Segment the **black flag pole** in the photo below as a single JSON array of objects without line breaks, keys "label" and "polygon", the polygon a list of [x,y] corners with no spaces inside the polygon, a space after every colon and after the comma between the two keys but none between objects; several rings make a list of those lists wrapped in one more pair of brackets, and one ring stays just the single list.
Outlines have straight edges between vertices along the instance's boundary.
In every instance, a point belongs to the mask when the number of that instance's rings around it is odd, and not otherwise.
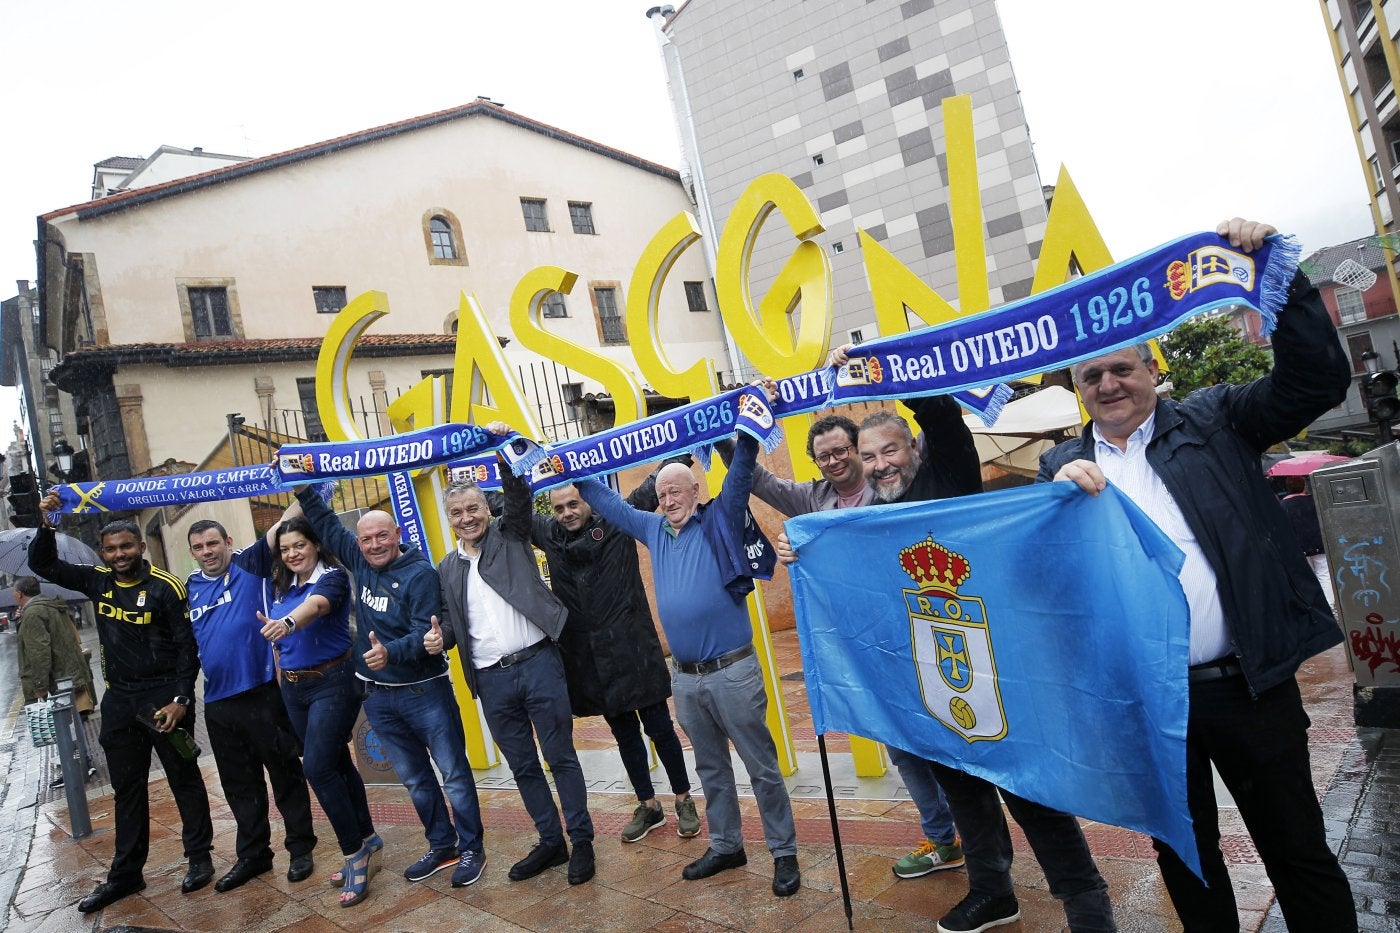
[{"label": "black flag pole", "polygon": [[852,904],[845,865],[828,759],[824,733],[817,735],[820,757],[831,823],[835,853],[845,913],[849,930],[854,930]]}]

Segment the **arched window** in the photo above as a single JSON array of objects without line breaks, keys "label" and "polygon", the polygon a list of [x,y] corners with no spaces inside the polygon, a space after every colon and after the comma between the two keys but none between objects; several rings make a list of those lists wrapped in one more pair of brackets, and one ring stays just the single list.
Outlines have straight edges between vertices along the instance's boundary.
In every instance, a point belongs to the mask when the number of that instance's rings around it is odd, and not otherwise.
[{"label": "arched window", "polygon": [[454,214],[444,208],[434,207],[425,212],[422,219],[422,226],[427,256],[431,265],[467,265],[467,257],[463,247],[462,228]]},{"label": "arched window", "polygon": [[430,231],[434,257],[440,259],[452,260],[458,258],[452,230],[450,224],[440,216],[433,216],[430,221]]}]

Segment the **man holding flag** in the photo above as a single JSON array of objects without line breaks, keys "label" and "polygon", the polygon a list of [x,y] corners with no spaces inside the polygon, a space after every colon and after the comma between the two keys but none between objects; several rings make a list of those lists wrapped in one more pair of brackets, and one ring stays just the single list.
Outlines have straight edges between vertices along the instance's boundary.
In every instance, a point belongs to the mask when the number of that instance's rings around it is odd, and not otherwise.
[{"label": "man holding flag", "polygon": [[[1002,808],[1002,798],[1027,837],[1046,876],[1052,894],[1063,903],[1070,929],[1076,933],[1116,930],[1106,884],[1097,868],[1076,818],[1021,797],[980,778],[930,760],[928,764],[945,794],[962,837],[970,891],[938,924],[939,933],[974,933],[1016,921],[1020,915],[1010,870],[1013,855],[1009,830]],[[885,409],[868,416],[861,425],[858,446],[865,477],[881,503],[914,502],[975,494],[981,491],[980,459],[957,405],[948,395],[906,400],[924,432],[923,452],[904,419]],[[844,365],[849,344],[832,352],[832,365]],[[781,560],[796,557],[780,538],[779,553]]]},{"label": "man holding flag", "polygon": [[[814,422],[808,432],[807,451],[822,478],[803,483],[776,476],[761,465],[755,465],[753,495],[788,517],[814,512],[869,505],[877,501],[873,486],[867,482],[857,450],[859,428],[850,418],[832,414]],[[899,878],[914,878],[963,865],[964,857],[951,812],[928,761],[890,745],[887,751],[920,815],[924,841],[892,866],[893,873]],[[908,400],[905,405],[934,419],[923,431],[943,435],[971,434],[961,420],[958,406],[949,399],[951,410],[941,401]],[[980,465],[963,457],[964,486],[971,492],[980,488]],[[733,456],[733,440],[714,445],[727,465]],[[850,348],[849,344],[832,354],[833,363]]]},{"label": "man holding flag", "polygon": [[[1341,632],[1277,501],[1262,475],[1259,456],[1269,447],[1291,437],[1345,398],[1351,375],[1336,332],[1318,294],[1301,273],[1296,275],[1273,337],[1274,370],[1254,383],[1203,388],[1179,403],[1155,396],[1159,369],[1146,343],[1081,362],[1072,371],[1093,425],[1080,436],[1045,453],[1037,480],[1071,481],[1093,496],[1111,482],[1150,516],[1187,556],[1180,576],[1190,613],[1187,793],[1205,883],[1166,844],[1154,839],[1160,869],[1177,912],[1187,930],[1238,930],[1236,904],[1219,846],[1218,814],[1211,772],[1213,763],[1232,795],[1270,877],[1289,930],[1356,931],[1357,921],[1348,882],[1328,844],[1312,780],[1307,743],[1308,720],[1294,676],[1300,662],[1342,641]],[[1259,249],[1275,228],[1236,218],[1220,223],[1216,232],[1246,254]]]}]

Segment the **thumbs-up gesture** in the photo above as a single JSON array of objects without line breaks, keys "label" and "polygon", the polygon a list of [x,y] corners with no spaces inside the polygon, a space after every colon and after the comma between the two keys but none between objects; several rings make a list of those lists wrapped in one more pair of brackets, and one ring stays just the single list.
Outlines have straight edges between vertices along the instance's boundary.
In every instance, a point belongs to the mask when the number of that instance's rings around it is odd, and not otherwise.
[{"label": "thumbs-up gesture", "polygon": [[424,637],[424,650],[431,655],[437,655],[443,652],[443,636],[438,617],[435,615],[430,618],[430,628]]},{"label": "thumbs-up gesture", "polygon": [[256,611],[258,622],[262,623],[261,634],[267,641],[275,643],[290,632],[283,620],[270,620],[262,611]]},{"label": "thumbs-up gesture", "polygon": [[386,667],[389,659],[387,650],[379,641],[375,633],[371,630],[368,637],[371,646],[370,650],[363,655],[367,668],[372,671],[379,671]]}]

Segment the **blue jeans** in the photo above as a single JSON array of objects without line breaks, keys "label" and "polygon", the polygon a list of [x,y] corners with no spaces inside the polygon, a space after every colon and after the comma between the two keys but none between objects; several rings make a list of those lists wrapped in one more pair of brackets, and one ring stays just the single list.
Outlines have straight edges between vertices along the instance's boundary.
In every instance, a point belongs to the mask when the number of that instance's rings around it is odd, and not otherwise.
[{"label": "blue jeans", "polygon": [[557,646],[551,644],[523,661],[506,668],[495,666],[476,670],[478,696],[493,738],[508,763],[523,802],[536,827],[542,845],[557,846],[564,843],[563,826],[536,750],[536,741],[551,769],[571,842],[592,842],[595,833],[588,810],[586,785],[572,740],[572,715],[562,661]]},{"label": "blue jeans", "polygon": [[352,663],[348,660],[325,671],[322,679],[309,678],[292,684],[281,678],[282,698],[293,727],[303,744],[303,771],[337,837],[337,842],[343,854],[352,856],[361,846],[362,840],[375,833],[363,781],[354,763],[348,744],[361,703]]},{"label": "blue jeans", "polygon": [[[404,784],[425,829],[426,839],[433,850],[452,849],[484,855],[483,831],[476,786],[465,752],[465,738],[458,707],[447,675],[419,683],[394,687],[367,682],[364,709],[382,748]],[[450,820],[443,797],[444,789],[453,811]],[[444,775],[440,786],[432,764]]]},{"label": "blue jeans", "polygon": [[776,748],[765,722],[767,699],[757,658],[750,656],[711,674],[692,675],[673,669],[672,685],[677,717],[693,744],[696,771],[705,795],[705,814],[714,851],[728,855],[743,848],[741,815],[729,749],[731,741],[745,766],[757,801],[768,847],[774,856],[796,855],[796,838],[790,799],[778,766]]},{"label": "blue jeans", "polygon": [[1021,798],[984,780],[935,762],[931,766],[944,792],[962,836],[970,891],[1002,896],[1014,894],[1011,870],[1013,854],[1009,828],[1002,810],[1002,799],[1024,832],[1045,875],[1052,895],[1062,902],[1071,933],[1111,933],[1116,930],[1106,883],[1097,868],[1076,817]]},{"label": "blue jeans", "polygon": [[928,841],[941,844],[952,843],[958,835],[950,810],[935,775],[932,762],[891,746],[887,748],[890,760],[896,767],[903,782],[920,814],[922,832]]}]

